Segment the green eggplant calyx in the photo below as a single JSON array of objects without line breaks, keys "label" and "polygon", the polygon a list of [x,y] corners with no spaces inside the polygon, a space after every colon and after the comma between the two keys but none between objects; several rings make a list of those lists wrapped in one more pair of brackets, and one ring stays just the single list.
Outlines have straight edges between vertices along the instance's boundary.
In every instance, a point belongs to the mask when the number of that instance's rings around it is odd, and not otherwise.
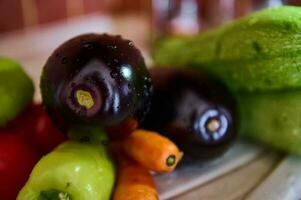
[{"label": "green eggplant calyx", "polygon": [[87,109],[91,109],[94,105],[95,103],[93,97],[89,91],[81,90],[81,89],[76,91],[76,98],[79,104],[79,105],[83,106]]},{"label": "green eggplant calyx", "polygon": [[82,143],[87,143],[100,144],[104,145],[107,143],[108,139],[108,138],[105,132],[101,127],[97,126],[89,125],[91,126],[74,126],[68,133],[68,137],[72,139],[73,140],[78,141]]},{"label": "green eggplant calyx", "polygon": [[176,159],[175,155],[170,155],[166,160],[167,167],[168,165],[169,167],[174,165],[176,163]]},{"label": "green eggplant calyx", "polygon": [[71,196],[68,193],[53,189],[49,190],[43,191],[40,192],[38,200],[72,200]]}]

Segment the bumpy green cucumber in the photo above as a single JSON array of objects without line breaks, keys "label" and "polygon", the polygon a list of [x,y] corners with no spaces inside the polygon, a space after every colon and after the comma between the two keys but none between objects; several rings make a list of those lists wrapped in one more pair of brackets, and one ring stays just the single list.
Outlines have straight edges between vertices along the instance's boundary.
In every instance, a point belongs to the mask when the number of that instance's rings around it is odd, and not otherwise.
[{"label": "bumpy green cucumber", "polygon": [[295,153],[301,155],[301,102],[300,104],[301,96],[301,90],[299,89],[288,91],[269,92],[253,94],[247,93],[238,95],[238,99],[241,121],[241,127],[240,131],[242,135],[255,140],[260,141],[271,146],[287,152]]},{"label": "bumpy green cucumber", "polygon": [[154,52],[154,59],[156,64],[174,66],[189,66],[205,70],[219,77],[234,90],[247,91],[280,89],[288,87],[301,87],[301,7],[283,6],[284,7],[272,8],[263,10],[237,20],[211,31],[190,37],[177,37],[165,39],[160,42]]},{"label": "bumpy green cucumber", "polygon": [[32,100],[34,89],[33,82],[23,70],[20,65],[16,63],[12,60],[7,58],[0,57],[0,127],[4,125],[9,121],[16,117],[28,104]]}]

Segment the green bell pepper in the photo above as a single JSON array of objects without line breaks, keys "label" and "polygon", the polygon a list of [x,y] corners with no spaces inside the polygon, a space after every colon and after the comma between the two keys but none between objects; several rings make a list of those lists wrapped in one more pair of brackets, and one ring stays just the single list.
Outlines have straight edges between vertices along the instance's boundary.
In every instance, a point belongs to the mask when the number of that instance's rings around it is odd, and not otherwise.
[{"label": "green bell pepper", "polygon": [[[100,136],[103,139],[91,141],[85,140],[81,142],[72,141],[68,141],[60,145],[52,152],[42,158],[34,168],[28,181],[19,194],[17,200],[109,200],[110,198],[114,183],[115,175],[114,165],[105,145],[103,143],[105,137]],[[77,132],[85,130],[88,131],[83,134],[84,136],[89,135],[89,131],[85,128],[73,132]],[[75,135],[80,135],[76,133]]]}]

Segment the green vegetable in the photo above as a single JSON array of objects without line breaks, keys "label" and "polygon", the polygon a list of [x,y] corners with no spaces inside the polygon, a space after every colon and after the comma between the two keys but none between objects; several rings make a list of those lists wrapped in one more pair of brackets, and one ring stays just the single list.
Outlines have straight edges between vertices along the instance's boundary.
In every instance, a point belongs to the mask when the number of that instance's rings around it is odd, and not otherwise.
[{"label": "green vegetable", "polygon": [[23,70],[19,64],[10,59],[6,58],[0,57],[0,114],[0,127],[5,125],[9,121],[15,118],[28,104],[28,103],[32,101],[34,90],[33,82]]},{"label": "green vegetable", "polygon": [[100,126],[92,125],[82,125],[80,126],[74,125],[72,129],[68,132],[68,137],[73,140],[81,142],[84,142],[96,144],[105,144],[108,142],[108,138],[107,135]]},{"label": "green vegetable", "polygon": [[222,80],[233,90],[246,91],[257,91],[301,87],[301,7],[284,6],[260,11],[240,19],[208,32],[196,36],[168,38],[160,42],[154,52],[154,57],[155,63],[160,65],[181,66],[189,66],[204,70],[218,77]]},{"label": "green vegetable", "polygon": [[239,94],[238,97],[239,106],[241,121],[241,127],[240,132],[247,137],[264,143],[281,150],[288,152],[299,154],[301,155],[301,104],[300,100],[301,98],[301,89],[296,89],[294,90],[269,92],[253,94]]},{"label": "green vegetable", "polygon": [[115,178],[115,174],[113,162],[105,146],[97,142],[81,142],[69,141],[62,144],[52,152],[41,159],[34,168],[28,181],[19,194],[17,200],[109,200],[110,198],[114,183]]}]

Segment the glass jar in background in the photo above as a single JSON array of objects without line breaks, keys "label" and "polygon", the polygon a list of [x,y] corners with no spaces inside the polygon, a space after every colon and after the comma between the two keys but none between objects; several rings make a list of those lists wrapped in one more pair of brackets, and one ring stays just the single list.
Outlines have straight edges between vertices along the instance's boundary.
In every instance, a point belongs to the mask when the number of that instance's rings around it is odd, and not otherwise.
[{"label": "glass jar in background", "polygon": [[204,28],[211,28],[219,25],[236,18],[243,16],[260,9],[271,7],[279,6],[287,4],[287,0],[210,0],[212,1],[207,1],[203,20],[207,23],[207,27]]},{"label": "glass jar in background", "polygon": [[219,25],[231,20],[245,15],[249,13],[263,8],[270,7],[279,6],[287,4],[287,0],[153,0],[153,22],[155,38],[170,35],[189,35],[197,33]]},{"label": "glass jar in background", "polygon": [[194,33],[199,32],[200,29],[199,14],[203,12],[200,11],[201,6],[198,6],[198,0],[153,0],[152,5],[153,3],[153,19],[154,31],[157,36],[173,34],[179,34]]}]

